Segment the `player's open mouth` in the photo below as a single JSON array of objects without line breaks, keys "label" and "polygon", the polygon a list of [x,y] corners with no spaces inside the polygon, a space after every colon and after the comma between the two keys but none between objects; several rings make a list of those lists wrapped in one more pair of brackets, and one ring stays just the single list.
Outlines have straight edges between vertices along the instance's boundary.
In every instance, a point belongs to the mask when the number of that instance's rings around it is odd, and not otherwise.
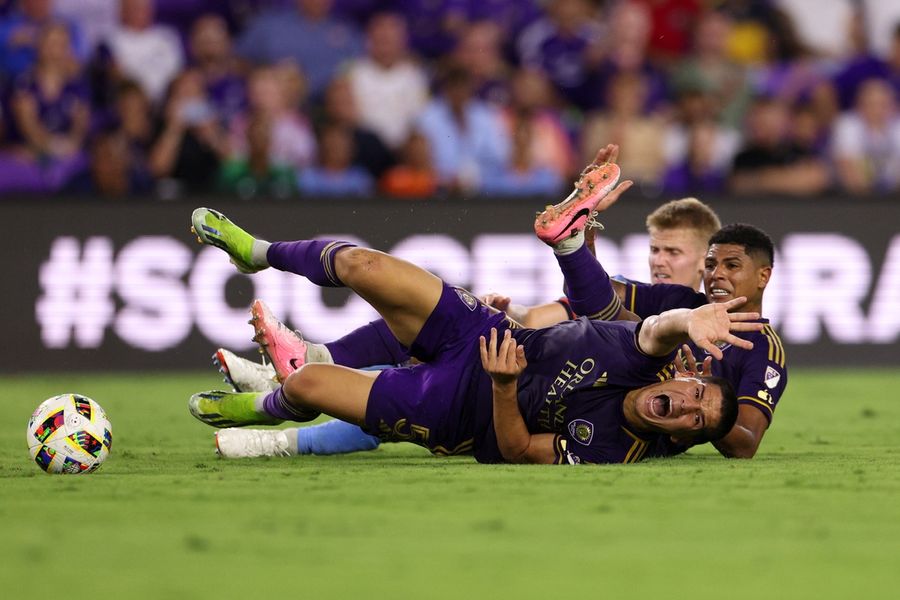
[{"label": "player's open mouth", "polygon": [[713,299],[720,299],[725,298],[730,296],[731,294],[730,292],[721,288],[713,287],[710,292],[710,297]]},{"label": "player's open mouth", "polygon": [[658,272],[653,274],[652,278],[658,281],[667,281],[671,279],[671,278],[670,274]]},{"label": "player's open mouth", "polygon": [[665,394],[660,394],[650,398],[648,402],[648,407],[650,414],[656,417],[668,417],[671,411],[671,402],[669,397]]}]

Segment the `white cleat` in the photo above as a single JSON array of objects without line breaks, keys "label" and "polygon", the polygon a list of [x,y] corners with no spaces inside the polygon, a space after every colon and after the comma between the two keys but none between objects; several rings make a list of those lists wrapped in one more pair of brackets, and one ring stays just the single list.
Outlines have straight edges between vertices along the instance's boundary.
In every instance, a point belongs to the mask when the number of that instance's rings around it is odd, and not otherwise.
[{"label": "white cleat", "polygon": [[216,444],[217,454],[225,458],[285,457],[295,455],[296,448],[291,449],[291,443],[284,430],[276,429],[271,430],[229,428],[216,431]]},{"label": "white cleat", "polygon": [[279,387],[274,367],[270,364],[262,364],[240,357],[226,349],[220,347],[212,357],[214,364],[224,376],[224,381],[230,385],[238,392],[248,392],[252,391],[263,392],[273,391]]}]

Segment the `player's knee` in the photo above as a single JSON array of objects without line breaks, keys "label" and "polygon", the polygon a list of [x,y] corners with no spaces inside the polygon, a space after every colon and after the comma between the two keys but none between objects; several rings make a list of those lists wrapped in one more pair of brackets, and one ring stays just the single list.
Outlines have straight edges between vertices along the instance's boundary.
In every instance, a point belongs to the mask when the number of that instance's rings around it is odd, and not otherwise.
[{"label": "player's knee", "polygon": [[367,248],[351,247],[340,251],[335,267],[339,278],[345,283],[358,280],[364,277],[368,277],[383,270],[387,255],[381,252]]},{"label": "player's knee", "polygon": [[312,363],[309,363],[302,366],[288,376],[283,385],[286,395],[291,402],[295,402],[301,405],[305,405],[310,402],[314,401],[322,388],[324,383],[324,373],[321,365]]}]

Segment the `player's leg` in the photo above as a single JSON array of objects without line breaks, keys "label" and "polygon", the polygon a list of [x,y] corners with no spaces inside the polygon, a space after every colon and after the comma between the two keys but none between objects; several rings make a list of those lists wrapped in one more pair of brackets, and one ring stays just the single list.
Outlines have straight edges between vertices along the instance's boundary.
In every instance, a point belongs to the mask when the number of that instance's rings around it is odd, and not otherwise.
[{"label": "player's leg", "polygon": [[306,427],[278,429],[255,429],[233,428],[222,429],[216,432],[216,447],[219,455],[228,458],[245,458],[265,456],[327,455],[375,450],[381,443],[377,437],[365,433],[359,426],[339,420],[332,420]]},{"label": "player's leg", "polygon": [[289,376],[283,385],[270,392],[244,392],[208,391],[195,394],[189,399],[189,409],[193,416],[210,425],[218,428],[237,427],[252,425],[277,425],[284,421],[306,422],[316,419],[322,412],[351,423],[364,424],[368,395],[378,371],[362,371],[336,365],[322,364],[309,364]]},{"label": "player's leg", "polygon": [[612,205],[631,184],[628,180],[615,188],[619,175],[619,168],[612,162],[599,163],[595,161],[585,169],[577,183],[575,191],[562,203],[549,207],[536,217],[534,229],[539,238],[552,247],[565,279],[567,296],[575,314],[603,320],[613,320],[620,312],[621,304],[610,282],[609,277],[585,243],[585,230],[589,227],[603,227],[593,219],[596,214]]},{"label": "player's leg", "polygon": [[408,346],[412,344],[422,326],[439,300],[443,289],[441,280],[432,274],[410,263],[375,250],[357,247],[347,242],[332,240],[306,240],[270,243],[256,239],[217,211],[199,207],[192,215],[192,227],[201,242],[221,248],[229,254],[233,263],[243,272],[255,272],[268,266],[302,275],[317,285],[331,287],[347,286],[371,304],[385,320],[390,330],[401,344]]}]

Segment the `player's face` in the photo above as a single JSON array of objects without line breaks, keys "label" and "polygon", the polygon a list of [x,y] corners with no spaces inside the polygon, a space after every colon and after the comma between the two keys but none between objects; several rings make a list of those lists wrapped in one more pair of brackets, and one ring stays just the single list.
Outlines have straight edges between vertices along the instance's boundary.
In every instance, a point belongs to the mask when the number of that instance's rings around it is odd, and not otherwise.
[{"label": "player's face", "polygon": [[687,228],[664,229],[650,228],[650,246],[648,259],[652,283],[680,284],[698,290],[702,280],[704,258],[707,247],[706,241],[695,230]]},{"label": "player's face", "polygon": [[712,244],[707,252],[704,265],[704,283],[707,297],[712,303],[725,302],[744,295],[749,301],[739,310],[746,311],[761,311],[762,295],[771,274],[771,266],[760,266],[752,257],[747,254],[742,246],[733,244]]},{"label": "player's face", "polygon": [[721,418],[722,392],[719,386],[693,377],[680,377],[641,389],[636,398],[634,407],[636,415],[647,429],[680,438],[692,438],[718,425]]}]

